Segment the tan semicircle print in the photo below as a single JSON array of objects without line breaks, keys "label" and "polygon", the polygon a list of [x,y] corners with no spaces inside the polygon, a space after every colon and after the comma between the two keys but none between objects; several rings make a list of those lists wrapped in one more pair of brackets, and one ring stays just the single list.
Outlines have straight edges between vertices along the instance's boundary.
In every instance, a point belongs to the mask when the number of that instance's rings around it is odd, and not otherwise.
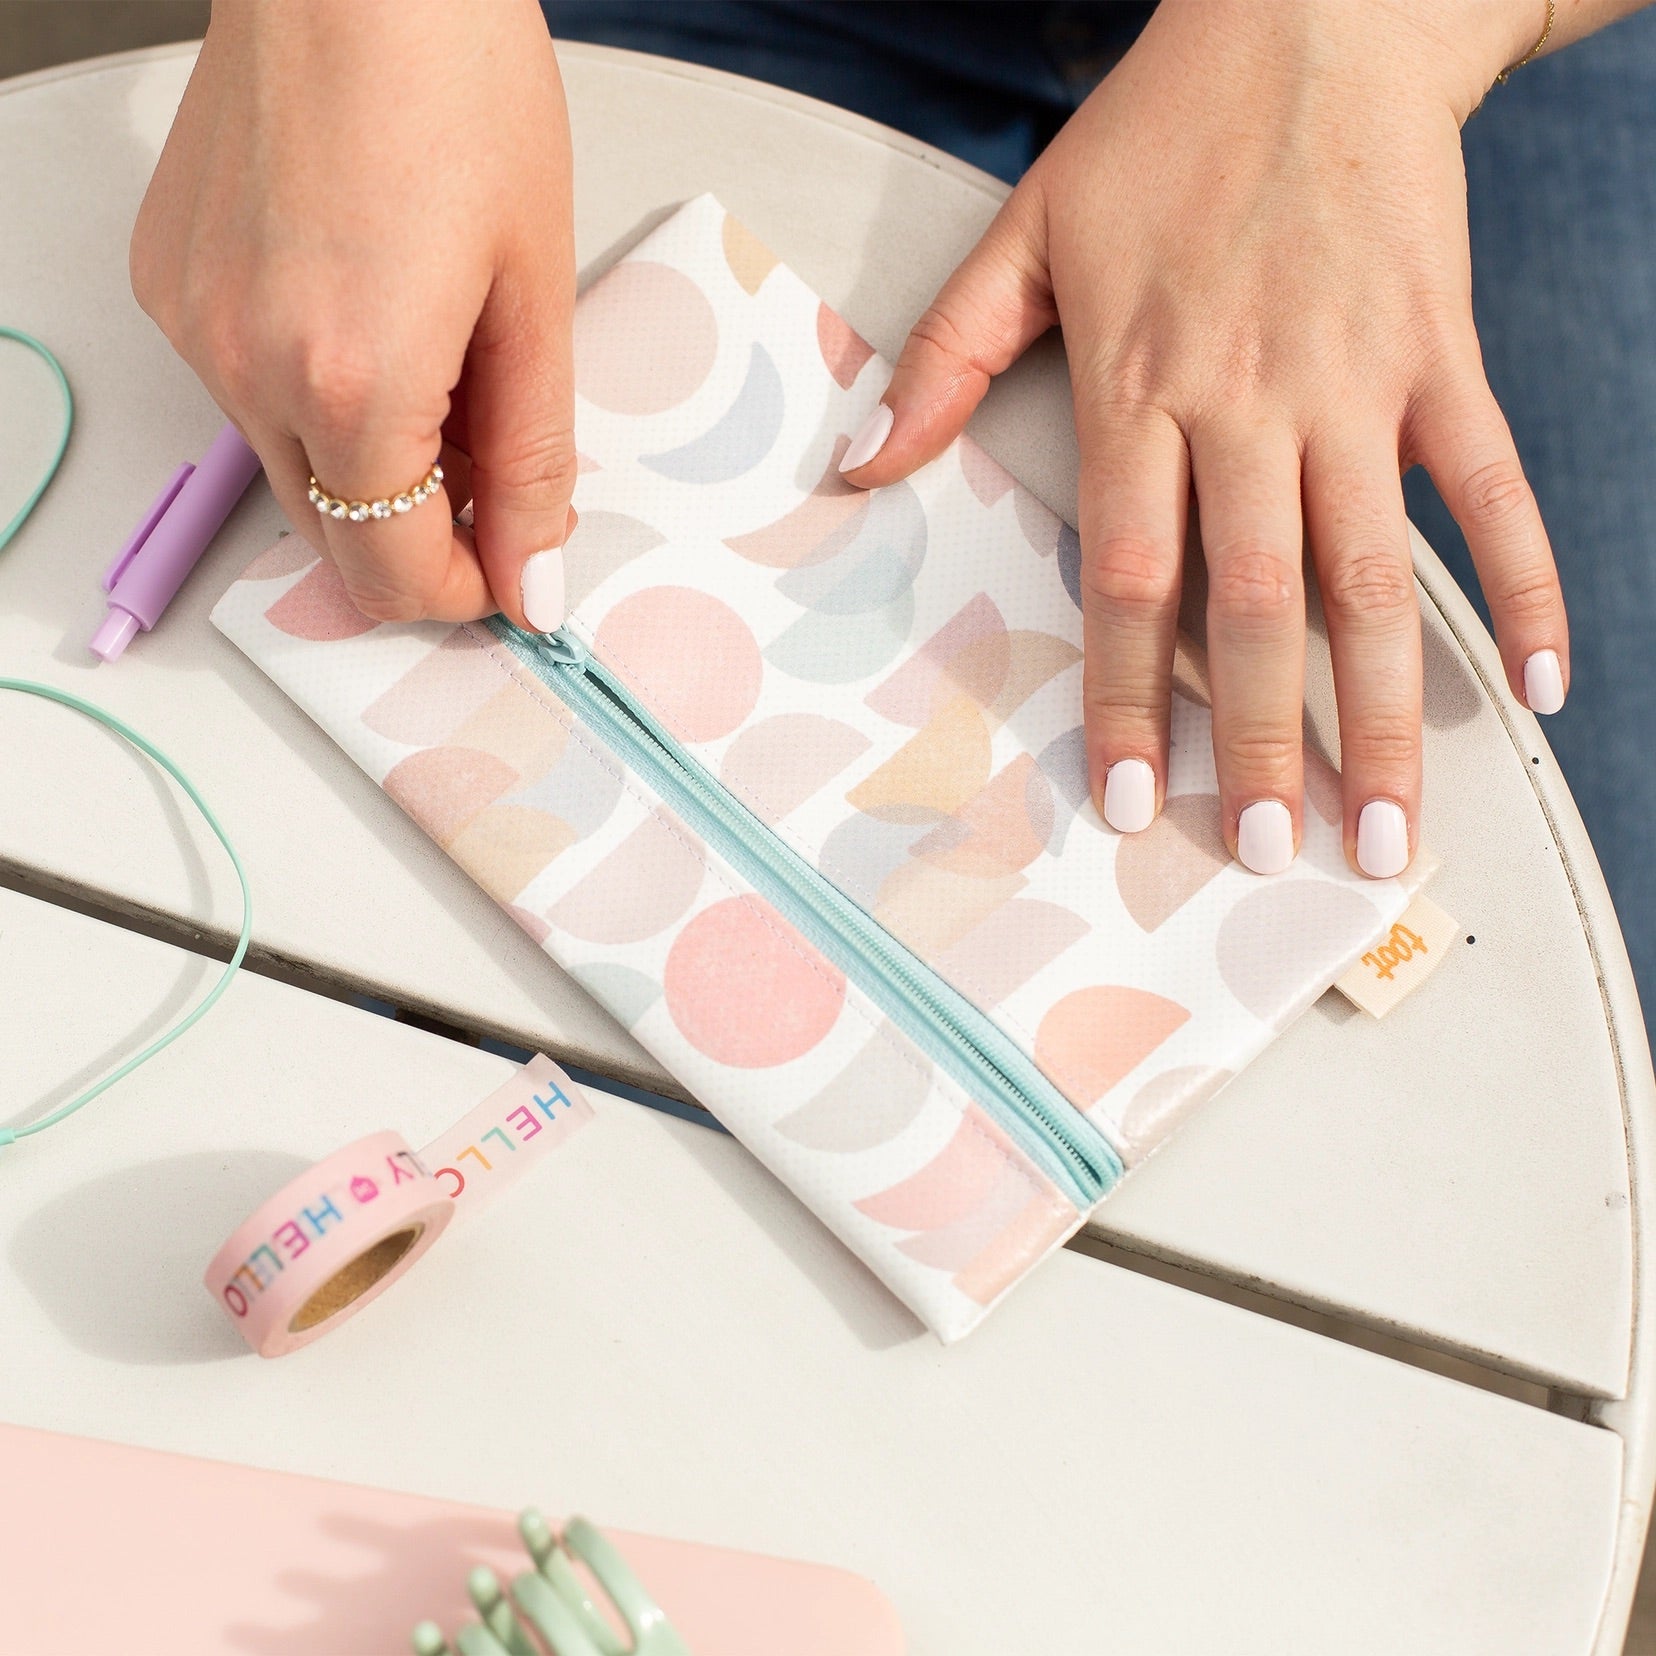
[{"label": "tan semicircle print", "polygon": [[1000,1004],[1090,931],[1089,923],[1073,910],[1041,899],[1013,897],[1003,902],[932,962],[940,974],[984,1009]]},{"label": "tan semicircle print", "polygon": [[578,839],[572,825],[540,809],[507,803],[490,804],[466,822],[448,841],[447,852],[496,900],[507,904],[530,884],[554,858]]},{"label": "tan semicircle print", "polygon": [[751,296],[757,294],[765,279],[779,262],[778,256],[737,218],[726,214],[721,233],[722,246],[728,266],[740,286]]},{"label": "tan semicircle print", "polygon": [[1081,659],[1080,651],[1067,641],[1049,633],[1022,629],[1008,631],[996,604],[980,592],[865,699],[874,711],[899,724],[919,728],[951,701],[962,696],[985,710],[993,728],[1005,722],[1043,684]]},{"label": "tan semicircle print", "polygon": [[788,570],[824,562],[836,555],[850,538],[852,522],[867,510],[869,494],[846,483],[838,471],[838,463],[849,444],[844,436],[837,438],[829,465],[811,493],[780,518],[757,529],[727,539],[724,544],[746,560],[770,568]]},{"label": "tan semicircle print", "polygon": [[846,796],[851,806],[890,822],[923,823],[954,814],[988,782],[991,759],[991,736],[982,713],[969,699],[961,697],[948,704],[898,750]]},{"label": "tan semicircle print", "polygon": [[993,912],[1025,889],[1029,880],[1019,872],[991,879],[978,875],[961,875],[916,858],[899,865],[882,883],[874,910],[875,918],[916,953],[929,960],[956,945]]},{"label": "tan semicircle print", "polygon": [[579,608],[607,579],[632,560],[664,544],[666,537],[652,526],[628,514],[596,509],[583,512],[564,549],[566,607],[570,612]]},{"label": "tan semicircle print", "polygon": [[365,726],[381,736],[412,746],[430,746],[448,742],[460,726],[508,684],[500,667],[465,628],[458,628],[422,658],[368,706],[361,717]]},{"label": "tan semicircle print", "polygon": [[778,1133],[808,1148],[837,1153],[855,1153],[875,1148],[898,1136],[923,1110],[932,1081],[932,1066],[892,1024],[881,1023],[841,1071],[806,1102],[776,1123]]},{"label": "tan semicircle print", "polygon": [[1153,933],[1232,862],[1221,834],[1217,795],[1187,794],[1170,797],[1148,829],[1118,838],[1114,867],[1118,895],[1131,918],[1144,931]]},{"label": "tan semicircle print", "polygon": [[1054,814],[1051,786],[1029,755],[1019,755],[970,800],[964,803],[947,823],[915,844],[913,855],[954,873],[993,880],[1022,870],[1044,852],[1052,833]]},{"label": "tan semicircle print", "polygon": [[968,485],[981,504],[991,507],[1015,486],[1015,481],[1009,472],[983,450],[973,438],[963,434],[954,445],[961,471]]},{"label": "tan semicircle print", "polygon": [[516,785],[516,772],[500,758],[470,748],[438,746],[412,754],[392,767],[381,786],[435,840],[445,848],[466,823]]},{"label": "tan semicircle print", "polygon": [[559,720],[546,718],[544,709],[515,682],[501,678],[497,670],[496,683],[500,688],[454,731],[453,742],[492,754],[511,765],[517,775],[520,789],[543,778],[566,749],[569,739],[568,727]]},{"label": "tan semicircle print", "polygon": [[785,713],[764,718],[742,730],[728,748],[719,771],[722,782],[763,821],[771,823],[784,819],[870,747],[870,738],[846,724],[816,713]]},{"label": "tan semicircle print", "polygon": [[1221,922],[1215,947],[1221,977],[1238,1001],[1263,1022],[1279,1028],[1321,992],[1327,981],[1316,963],[1353,957],[1373,940],[1382,923],[1380,912],[1360,891],[1320,879],[1276,877],[1238,901]]},{"label": "tan semicircle print", "polygon": [[674,820],[654,812],[643,820],[546,912],[553,928],[593,944],[620,945],[639,942],[664,932],[686,913],[700,888],[704,874],[701,846]]}]

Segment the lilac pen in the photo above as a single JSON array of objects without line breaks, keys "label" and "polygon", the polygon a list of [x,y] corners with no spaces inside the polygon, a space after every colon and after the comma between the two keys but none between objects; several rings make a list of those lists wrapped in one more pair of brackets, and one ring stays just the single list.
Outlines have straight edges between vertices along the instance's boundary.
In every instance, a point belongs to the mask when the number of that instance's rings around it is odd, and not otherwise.
[{"label": "lilac pen", "polygon": [[260,460],[228,423],[217,435],[199,463],[179,467],[102,578],[110,609],[89,644],[92,653],[107,662],[121,655],[137,632],[154,626],[260,468]]}]

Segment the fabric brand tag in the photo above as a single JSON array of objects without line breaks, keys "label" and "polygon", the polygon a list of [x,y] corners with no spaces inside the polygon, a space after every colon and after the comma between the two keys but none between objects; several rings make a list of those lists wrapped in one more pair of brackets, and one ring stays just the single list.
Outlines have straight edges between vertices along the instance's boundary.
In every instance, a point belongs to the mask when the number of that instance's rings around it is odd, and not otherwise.
[{"label": "fabric brand tag", "polygon": [[1426,896],[1419,894],[1388,933],[1347,970],[1334,986],[1353,1004],[1377,1018],[1383,1017],[1429,977],[1459,937],[1459,924]]}]

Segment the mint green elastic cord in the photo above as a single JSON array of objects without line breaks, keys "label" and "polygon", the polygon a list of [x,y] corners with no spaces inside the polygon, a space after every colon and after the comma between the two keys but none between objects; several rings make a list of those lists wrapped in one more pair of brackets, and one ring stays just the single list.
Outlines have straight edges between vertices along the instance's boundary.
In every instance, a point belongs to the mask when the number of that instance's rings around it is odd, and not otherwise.
[{"label": "mint green elastic cord", "polygon": [[0,338],[11,339],[32,351],[45,362],[55,377],[63,398],[64,414],[57,445],[39,482],[11,519],[0,530],[0,551],[5,548],[32,512],[56,474],[67,447],[73,422],[73,396],[65,373],[58,359],[43,342],[22,330],[0,325]]},{"label": "mint green elastic cord", "polygon": [[0,677],[0,689],[37,696],[64,705],[110,729],[164,770],[186,794],[223,847],[237,875],[243,899],[242,923],[236,947],[221,976],[199,1003],[147,1047],[73,1099],[37,1121],[16,1129],[0,1127],[0,1147],[39,1133],[70,1116],[173,1043],[203,1017],[221,997],[246,956],[253,924],[251,891],[244,866],[228,834],[195,785],[167,754],[116,716],[67,691],[43,683]]},{"label": "mint green elastic cord", "polygon": [[[66,690],[35,681],[0,677],[0,691],[10,690],[59,703],[99,723],[121,737],[168,774],[186,794],[223,847],[237,875],[243,899],[242,923],[236,947],[220,978],[197,1005],[148,1046],[73,1099],[38,1120],[18,1128],[0,1127],[0,1148],[39,1133],[70,1116],[176,1041],[218,1002],[246,956],[252,929],[252,899],[244,866],[228,834],[195,785],[166,753],[115,715]],[[0,336],[18,341],[36,352],[50,366],[64,395],[64,420],[59,442],[44,474],[17,514],[0,531],[0,549],[4,548],[30,514],[52,480],[66,450],[73,419],[73,399],[62,367],[46,345],[24,332],[0,325]]]}]

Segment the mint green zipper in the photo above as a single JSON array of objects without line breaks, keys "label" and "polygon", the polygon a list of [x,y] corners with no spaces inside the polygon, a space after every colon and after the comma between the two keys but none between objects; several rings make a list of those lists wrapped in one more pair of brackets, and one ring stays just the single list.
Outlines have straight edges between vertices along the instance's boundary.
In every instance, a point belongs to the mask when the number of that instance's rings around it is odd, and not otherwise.
[{"label": "mint green zipper", "polygon": [[743,877],[861,989],[924,1053],[955,1079],[1080,1207],[1089,1208],[1121,1177],[1122,1163],[1108,1142],[998,1027],[748,810],[693,759],[567,629],[548,635],[530,635],[499,616],[486,623],[519,659],[662,798],[703,840],[717,849]]}]

